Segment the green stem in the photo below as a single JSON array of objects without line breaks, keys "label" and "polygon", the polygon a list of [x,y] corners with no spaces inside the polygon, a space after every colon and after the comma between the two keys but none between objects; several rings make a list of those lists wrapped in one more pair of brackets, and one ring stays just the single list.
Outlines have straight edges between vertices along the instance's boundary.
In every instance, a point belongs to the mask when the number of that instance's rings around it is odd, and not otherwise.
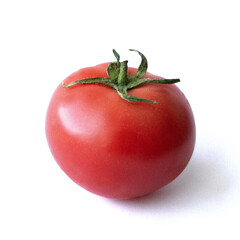
[{"label": "green stem", "polygon": [[122,86],[126,85],[127,81],[127,71],[128,67],[127,65],[128,61],[124,61],[120,63],[120,71],[118,77],[118,83],[121,87]]}]

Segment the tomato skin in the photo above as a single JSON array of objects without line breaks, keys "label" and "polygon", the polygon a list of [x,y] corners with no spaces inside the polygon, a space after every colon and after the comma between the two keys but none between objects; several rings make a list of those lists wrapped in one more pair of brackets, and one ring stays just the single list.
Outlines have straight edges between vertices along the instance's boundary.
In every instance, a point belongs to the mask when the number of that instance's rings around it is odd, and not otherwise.
[{"label": "tomato skin", "polygon": [[[129,199],[144,195],[157,190],[169,183],[182,172],[190,160],[195,144],[195,123],[191,108],[186,98],[176,85],[147,83],[128,91],[129,95],[157,101],[157,105],[145,102],[131,103],[121,99],[115,90],[102,84],[93,84],[75,85],[67,89],[59,85],[53,95],[48,108],[46,120],[46,134],[49,146],[55,159],[64,172],[76,183],[91,192],[108,198]],[[96,66],[82,69],[72,74],[64,80],[66,85],[73,81],[85,78],[102,77],[107,77],[107,67],[109,63],[105,63]],[[147,73],[145,77],[156,79],[160,77]],[[129,76],[135,73],[136,69],[128,68]]]}]

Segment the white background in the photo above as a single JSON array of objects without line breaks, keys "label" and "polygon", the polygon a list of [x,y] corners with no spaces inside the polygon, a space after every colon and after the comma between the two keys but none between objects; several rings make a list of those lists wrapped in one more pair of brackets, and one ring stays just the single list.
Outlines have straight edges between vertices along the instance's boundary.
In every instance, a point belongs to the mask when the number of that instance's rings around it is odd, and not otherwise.
[{"label": "white background", "polygon": [[[240,49],[239,25],[240,19],[238,0],[204,0],[130,1],[91,0],[85,1],[52,1],[0,0],[0,115],[0,240],[15,239],[69,239],[185,239],[239,239],[240,193],[239,115]],[[57,86],[66,76],[80,68],[114,60],[111,48],[116,48],[123,60],[128,58],[130,66],[137,67],[141,59],[136,53],[128,52],[129,47],[137,49],[145,54],[149,62],[149,72],[168,78],[180,78],[178,85],[190,101],[195,116],[197,128],[197,140],[194,154],[187,168],[176,180],[166,187],[148,196],[130,201],[119,201],[102,198],[87,192],[75,184],[63,173],[55,162],[48,148],[45,136],[45,116],[50,97]]]}]

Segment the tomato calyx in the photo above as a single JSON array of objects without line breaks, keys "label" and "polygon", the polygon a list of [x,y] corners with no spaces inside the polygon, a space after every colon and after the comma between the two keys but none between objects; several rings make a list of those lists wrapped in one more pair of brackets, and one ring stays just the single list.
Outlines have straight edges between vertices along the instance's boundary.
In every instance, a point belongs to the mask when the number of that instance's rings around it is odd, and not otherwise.
[{"label": "tomato calyx", "polygon": [[117,61],[109,64],[107,70],[108,78],[100,77],[92,78],[88,78],[74,81],[69,84],[65,86],[63,81],[62,83],[62,87],[67,88],[77,84],[87,84],[98,83],[106,85],[116,90],[120,97],[125,100],[129,102],[141,102],[158,103],[154,101],[129,95],[127,91],[140,85],[141,84],[148,83],[171,84],[177,83],[181,79],[159,79],[143,78],[147,72],[148,64],[146,57],[140,52],[138,50],[130,49],[128,50],[137,52],[141,57],[141,62],[135,74],[131,76],[128,75],[128,61],[120,62],[120,55],[113,48],[113,53],[117,60]]}]

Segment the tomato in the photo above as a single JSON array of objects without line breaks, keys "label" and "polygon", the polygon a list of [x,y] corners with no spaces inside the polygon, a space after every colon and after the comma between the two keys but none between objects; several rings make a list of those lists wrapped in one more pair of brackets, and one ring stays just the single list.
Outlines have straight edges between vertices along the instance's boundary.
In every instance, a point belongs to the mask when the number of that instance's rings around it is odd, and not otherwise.
[{"label": "tomato", "polygon": [[[190,160],[195,144],[195,125],[192,110],[185,96],[175,84],[157,84],[153,82],[164,78],[146,72],[146,65],[144,56],[138,51],[142,58],[142,63],[138,70],[134,68],[118,68],[116,76],[112,73],[114,79],[122,73],[126,77],[131,80],[131,76],[138,74],[138,79],[153,79],[138,86],[128,89],[127,95],[125,91],[125,99],[120,97],[115,89],[96,81],[96,79],[105,80],[109,77],[107,70],[111,63],[105,63],[92,67],[83,68],[75,72],[65,79],[63,84],[59,84],[52,97],[48,109],[46,119],[46,135],[50,149],[56,161],[64,172],[75,182],[90,192],[109,198],[122,199],[129,199],[141,196],[157,190],[174,180],[184,169]],[[78,84],[68,85],[83,79],[94,79],[95,83]],[[120,66],[119,57],[115,51],[118,62],[113,64],[112,67]],[[129,102],[126,96],[134,96]]]}]

